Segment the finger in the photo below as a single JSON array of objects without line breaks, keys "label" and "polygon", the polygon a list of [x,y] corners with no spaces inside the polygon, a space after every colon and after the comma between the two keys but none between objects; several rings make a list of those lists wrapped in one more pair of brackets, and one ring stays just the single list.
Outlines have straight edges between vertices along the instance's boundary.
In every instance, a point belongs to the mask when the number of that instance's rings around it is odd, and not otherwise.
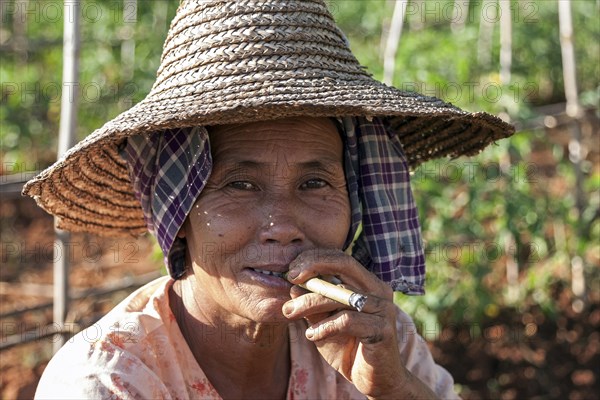
[{"label": "finger", "polygon": [[371,295],[367,295],[366,300],[363,307],[361,311],[363,313],[374,314],[383,316],[387,313],[389,306],[390,300],[383,299],[377,296]]},{"label": "finger", "polygon": [[394,333],[390,323],[384,318],[380,316],[371,314],[363,314],[350,311],[344,310],[309,326],[306,332],[306,337],[310,340],[315,342],[328,339],[334,339],[339,336],[350,336],[355,337],[364,344],[370,345],[386,341],[394,341]]},{"label": "finger", "polygon": [[324,307],[328,307],[330,303],[334,309],[342,309],[356,310],[360,312],[373,313],[383,313],[393,300],[386,300],[373,295],[368,296],[361,293],[356,289],[349,285],[342,284],[336,285],[328,285],[321,288],[322,282],[317,282],[316,288],[309,283],[316,280],[312,277],[305,286],[303,283],[302,287],[315,292],[322,296],[335,301],[335,303],[327,302],[320,304]]},{"label": "finger", "polygon": [[293,285],[290,290],[290,295],[292,299],[299,297],[308,293],[310,293],[311,292],[306,289],[302,288],[302,287],[297,285]]},{"label": "finger", "polygon": [[326,249],[312,249],[300,253],[290,264],[290,269],[287,275],[289,282],[296,284],[300,284],[313,277],[326,274],[337,276],[346,284],[352,286],[365,293],[372,293],[381,297],[393,299],[393,292],[389,286],[385,284],[365,268],[352,257],[338,250]]},{"label": "finger", "polygon": [[318,294],[310,292],[298,295],[301,289],[292,289],[291,292],[292,299],[285,303],[282,310],[285,316],[290,319],[295,319],[306,318],[311,323],[315,323],[330,316],[332,312],[336,312],[343,308],[351,309],[349,307]]}]

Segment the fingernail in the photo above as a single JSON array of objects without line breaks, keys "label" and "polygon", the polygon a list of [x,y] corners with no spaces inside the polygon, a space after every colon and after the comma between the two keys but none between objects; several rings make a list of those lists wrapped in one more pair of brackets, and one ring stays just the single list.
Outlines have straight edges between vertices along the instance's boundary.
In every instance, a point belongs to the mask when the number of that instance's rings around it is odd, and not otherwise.
[{"label": "fingernail", "polygon": [[300,275],[300,270],[298,269],[291,269],[287,272],[287,276],[288,280],[293,280],[298,277],[299,273]]},{"label": "fingernail", "polygon": [[295,308],[293,302],[288,302],[286,303],[285,303],[282,310],[284,314],[285,315],[289,315],[293,313]]},{"label": "fingernail", "polygon": [[305,335],[308,339],[311,339],[314,335],[314,329],[310,327],[306,330]]}]

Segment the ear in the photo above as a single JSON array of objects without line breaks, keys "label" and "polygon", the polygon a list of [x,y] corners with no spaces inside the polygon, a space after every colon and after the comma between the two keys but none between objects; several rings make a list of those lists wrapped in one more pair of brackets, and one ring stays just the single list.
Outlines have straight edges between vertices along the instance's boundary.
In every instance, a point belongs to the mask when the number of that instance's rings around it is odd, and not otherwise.
[{"label": "ear", "polygon": [[186,224],[184,223],[178,232],[176,236],[179,238],[183,238],[182,239],[186,237],[185,226]]}]

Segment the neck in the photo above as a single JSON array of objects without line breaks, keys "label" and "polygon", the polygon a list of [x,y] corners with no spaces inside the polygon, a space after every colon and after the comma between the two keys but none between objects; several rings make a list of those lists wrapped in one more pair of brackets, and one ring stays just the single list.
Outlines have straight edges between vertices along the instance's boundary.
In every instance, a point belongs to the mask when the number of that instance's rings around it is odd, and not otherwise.
[{"label": "neck", "polygon": [[199,308],[191,286],[184,280],[175,282],[170,292],[170,304],[181,331],[193,355],[210,382],[224,399],[231,398],[285,398],[289,379],[290,367],[288,324],[283,322],[271,323],[261,323],[237,316],[215,313],[209,314]]}]

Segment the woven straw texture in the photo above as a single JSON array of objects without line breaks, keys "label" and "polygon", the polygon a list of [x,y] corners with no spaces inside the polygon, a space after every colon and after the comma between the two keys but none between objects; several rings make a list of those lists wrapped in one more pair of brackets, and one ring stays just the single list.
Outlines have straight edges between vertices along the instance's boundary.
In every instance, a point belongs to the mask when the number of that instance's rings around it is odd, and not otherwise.
[{"label": "woven straw texture", "polygon": [[146,228],[139,202],[135,197],[124,163],[117,152],[118,145],[128,136],[187,126],[246,122],[296,116],[382,116],[400,137],[410,165],[414,167],[427,160],[445,156],[473,155],[492,142],[509,136],[515,131],[512,126],[487,113],[467,113],[438,99],[395,89],[372,79],[350,51],[344,37],[322,1],[189,1],[183,0],[169,30],[155,84],[146,98],[93,133],[66,153],[61,159],[27,184],[22,192],[33,197],[43,209],[59,217],[58,226],[64,229],[114,235],[142,234]]}]

